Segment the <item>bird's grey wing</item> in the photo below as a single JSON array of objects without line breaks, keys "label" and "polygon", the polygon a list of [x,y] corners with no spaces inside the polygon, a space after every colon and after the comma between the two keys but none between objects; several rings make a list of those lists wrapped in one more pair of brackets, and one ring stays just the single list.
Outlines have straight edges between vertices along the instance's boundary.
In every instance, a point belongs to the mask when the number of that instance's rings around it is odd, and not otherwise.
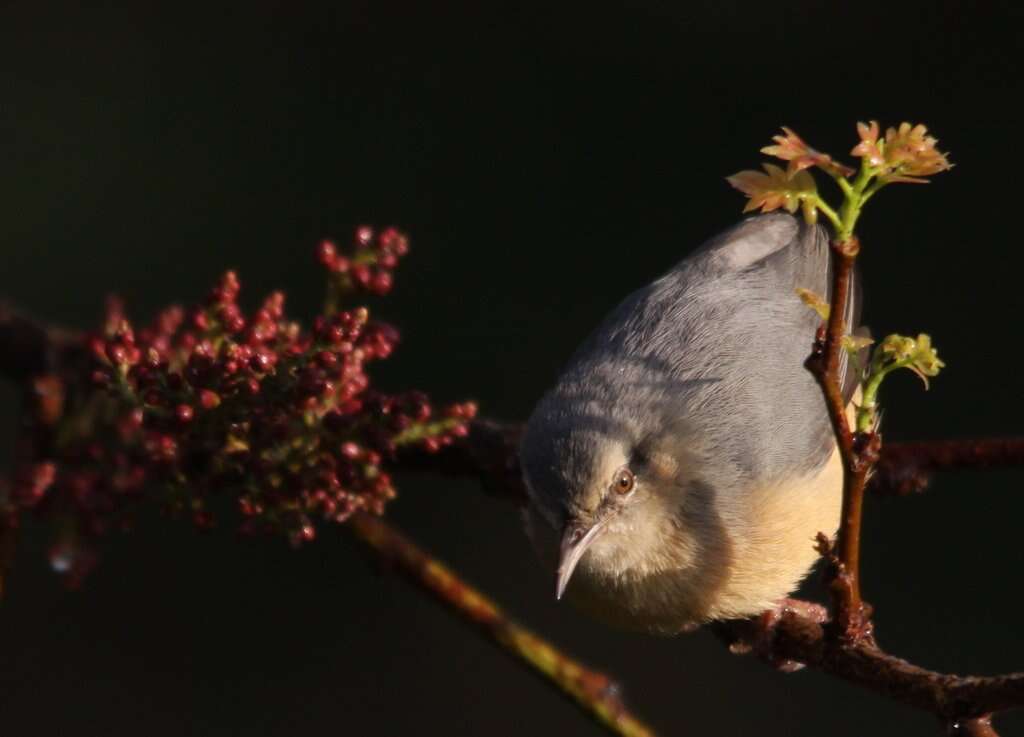
[{"label": "bird's grey wing", "polygon": [[[708,268],[720,269],[717,279],[726,301],[731,301],[738,320],[755,321],[756,333],[732,327],[731,334],[743,335],[751,349],[773,355],[762,359],[763,373],[753,383],[772,416],[759,426],[772,428],[773,433],[800,433],[802,439],[780,440],[761,438],[776,471],[802,464],[814,468],[825,462],[832,451],[833,434],[820,390],[804,365],[821,322],[818,314],[800,302],[796,289],[803,287],[831,301],[833,264],[826,229],[780,213],[749,218],[708,245],[702,258],[708,261]],[[858,328],[862,304],[862,291],[859,274],[855,272],[843,311],[847,334]],[[840,380],[847,403],[858,387],[862,357],[851,361],[845,350],[840,353]],[[760,301],[766,305],[760,314],[748,304]]]},{"label": "bird's grey wing", "polygon": [[[734,272],[762,268],[774,270],[783,289],[791,283],[793,295],[800,288],[807,289],[831,303],[833,288],[834,262],[830,255],[829,238],[824,228],[799,222],[792,216],[777,213],[749,218],[702,247],[719,267]],[[844,314],[846,333],[868,335],[868,331],[860,325],[863,295],[859,269],[854,268]],[[844,350],[840,356],[840,373],[844,399],[849,402],[856,391],[867,351],[863,349],[852,362]],[[808,307],[806,324],[817,329],[820,322],[816,313]]]}]

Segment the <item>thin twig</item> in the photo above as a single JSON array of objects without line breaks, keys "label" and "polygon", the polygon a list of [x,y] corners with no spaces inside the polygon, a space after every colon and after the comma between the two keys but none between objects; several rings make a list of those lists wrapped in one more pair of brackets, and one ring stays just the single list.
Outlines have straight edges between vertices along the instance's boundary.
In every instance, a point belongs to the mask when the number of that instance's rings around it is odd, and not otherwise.
[{"label": "thin twig", "polygon": [[[854,454],[853,438],[846,413],[846,403],[842,394],[843,378],[840,374],[842,363],[842,340],[850,328],[845,322],[854,264],[859,245],[855,240],[852,244],[842,245],[833,241],[830,245],[832,257],[832,276],[830,310],[824,333],[816,343],[814,353],[809,363],[812,371],[821,384],[826,399],[828,411],[845,461],[847,456],[852,459]],[[845,464],[852,465],[852,460]]]},{"label": "thin twig", "polygon": [[557,687],[592,717],[613,733],[626,737],[653,737],[653,732],[626,709],[616,694],[617,686],[606,675],[589,669],[570,658],[555,647],[506,617],[501,610],[481,593],[457,577],[452,571],[419,548],[411,541],[381,519],[367,514],[358,514],[351,519],[351,527],[357,538],[376,554],[395,566],[409,581],[428,592],[453,612],[477,628],[493,643]]},{"label": "thin twig", "polygon": [[829,317],[824,331],[820,333],[806,365],[821,386],[843,464],[843,492],[840,525],[835,549],[819,540],[820,551],[831,563],[830,587],[836,612],[836,634],[850,642],[871,636],[870,612],[862,600],[859,571],[860,536],[864,491],[868,475],[880,449],[880,439],[876,432],[852,432],[846,414],[846,404],[842,392],[843,378],[841,374],[842,341],[850,327],[846,323],[846,306],[850,293],[854,263],[859,250],[859,241],[852,237],[844,241],[831,241],[830,246],[832,257],[832,279]]}]

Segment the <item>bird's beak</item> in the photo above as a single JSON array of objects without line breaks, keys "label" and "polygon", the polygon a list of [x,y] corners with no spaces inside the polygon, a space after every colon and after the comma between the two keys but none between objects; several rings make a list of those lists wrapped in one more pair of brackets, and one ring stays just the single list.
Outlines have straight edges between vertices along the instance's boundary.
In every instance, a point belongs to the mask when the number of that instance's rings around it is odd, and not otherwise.
[{"label": "bird's beak", "polygon": [[590,545],[598,536],[605,526],[605,520],[601,519],[589,526],[584,525],[571,518],[566,524],[563,532],[560,549],[559,564],[556,577],[556,599],[561,599],[576,566]]}]

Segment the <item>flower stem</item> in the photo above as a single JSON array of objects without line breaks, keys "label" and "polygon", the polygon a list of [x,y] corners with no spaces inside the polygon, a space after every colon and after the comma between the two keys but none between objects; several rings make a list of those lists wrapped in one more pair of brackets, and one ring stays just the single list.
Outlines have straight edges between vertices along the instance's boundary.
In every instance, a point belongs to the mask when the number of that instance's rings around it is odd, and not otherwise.
[{"label": "flower stem", "polygon": [[837,231],[841,228],[842,223],[839,215],[818,195],[814,195],[813,202],[815,207],[827,217]]},{"label": "flower stem", "polygon": [[882,383],[888,374],[897,369],[910,365],[911,361],[899,361],[872,372],[862,386],[862,395],[861,402],[857,410],[857,432],[868,432],[873,431],[877,414],[877,396]]},{"label": "flower stem", "polygon": [[844,196],[844,201],[840,209],[839,222],[836,226],[836,240],[841,243],[849,241],[853,236],[855,226],[864,205],[881,186],[877,182],[872,186],[877,171],[863,160],[861,167],[852,183],[844,181],[846,186],[841,186]]}]

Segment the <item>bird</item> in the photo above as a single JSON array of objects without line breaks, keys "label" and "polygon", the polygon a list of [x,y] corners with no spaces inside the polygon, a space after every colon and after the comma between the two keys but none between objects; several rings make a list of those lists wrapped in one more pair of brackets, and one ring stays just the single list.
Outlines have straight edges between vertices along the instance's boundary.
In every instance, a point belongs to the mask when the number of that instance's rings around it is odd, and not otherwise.
[{"label": "bird", "polygon": [[[552,388],[544,394],[527,420],[518,451],[528,499],[524,514],[526,529],[542,557],[554,568],[556,593],[610,626],[669,636],[718,620],[749,618],[782,605],[820,557],[814,546],[817,534],[833,535],[839,526],[842,492],[842,466],[822,391],[805,365],[822,319],[799,298],[798,288],[830,299],[832,276],[828,233],[824,228],[780,211],[746,218],[701,245],[661,277],[626,297],[578,347]],[[849,333],[858,328],[863,296],[856,273],[842,314]],[[851,403],[860,378],[856,363],[843,352],[840,369],[844,399]]]}]

